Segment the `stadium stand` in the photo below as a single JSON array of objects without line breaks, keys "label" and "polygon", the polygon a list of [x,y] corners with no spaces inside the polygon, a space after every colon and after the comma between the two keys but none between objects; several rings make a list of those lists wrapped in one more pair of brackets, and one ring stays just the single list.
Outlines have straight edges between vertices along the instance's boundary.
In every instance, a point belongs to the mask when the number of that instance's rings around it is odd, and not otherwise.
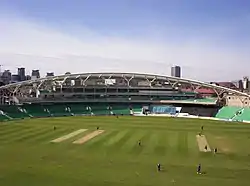
[{"label": "stadium stand", "polygon": [[1,109],[0,114],[0,121],[5,121],[11,118],[9,118],[9,117],[5,115],[3,111]]},{"label": "stadium stand", "polygon": [[224,119],[232,119],[235,115],[237,111],[241,110],[241,108],[237,107],[225,106],[221,108],[218,112],[215,117],[217,118]]},{"label": "stadium stand", "polygon": [[87,110],[87,105],[79,103],[67,103],[67,108],[68,108],[70,113],[74,115],[79,115],[90,114],[90,112],[91,111]]},{"label": "stadium stand", "polygon": [[221,108],[216,115],[216,118],[224,119],[234,121],[250,121],[250,108],[233,107],[229,106],[224,106],[226,107]]},{"label": "stadium stand", "polygon": [[21,107],[24,109],[25,109],[30,117],[49,117],[50,115],[50,114],[47,109],[42,106],[43,105],[37,104],[26,104]]},{"label": "stadium stand", "polygon": [[4,115],[10,119],[12,118],[16,119],[14,118],[22,118],[29,117],[29,115],[26,110],[27,109],[23,109],[22,107],[15,105],[3,105],[5,106],[1,106],[0,109],[3,113],[3,115]]},{"label": "stadium stand", "polygon": [[109,115],[110,114],[108,109],[106,107],[98,106],[91,106],[93,107],[89,107],[91,108],[90,113],[94,114],[95,115]]},{"label": "stadium stand", "polygon": [[53,104],[49,105],[44,105],[44,108],[46,108],[52,117],[53,116],[69,116],[71,115],[70,110],[65,104]]},{"label": "stadium stand", "polygon": [[[37,104],[11,105],[2,105],[0,108],[0,121],[4,121],[12,119],[24,118],[39,117],[61,116],[82,115],[130,115],[134,113],[141,113],[143,109],[143,104],[113,104],[101,103],[95,104],[91,103],[58,103],[56,104],[47,104],[43,105]],[[163,106],[158,106],[154,108],[154,105],[151,106],[151,113],[161,113],[163,109],[165,111],[162,113],[167,113],[173,115],[179,112],[177,108],[181,108],[179,113],[186,113],[190,115],[200,116],[205,117],[215,117],[220,119],[224,119],[234,121],[250,121],[250,108],[245,108],[225,106],[219,109],[219,107],[206,105],[208,106],[195,105],[193,104],[187,105],[183,105]],[[145,103],[144,106],[148,106]]]},{"label": "stadium stand", "polygon": [[183,106],[181,110],[181,113],[189,113],[187,114],[191,115],[206,117],[215,117],[219,109],[217,107],[213,107],[197,106],[189,106],[185,105],[187,106]]},{"label": "stadium stand", "polygon": [[235,116],[233,118],[234,121],[250,121],[250,109],[248,108],[245,108],[241,109],[242,110],[236,112]]},{"label": "stadium stand", "polygon": [[121,109],[117,108],[113,108],[115,109],[112,109],[112,113],[116,115],[130,115],[130,111],[129,108],[119,108]]},{"label": "stadium stand", "polygon": [[132,108],[132,110],[134,113],[138,113],[142,112],[142,109],[143,105],[139,104],[134,104]]},{"label": "stadium stand", "polygon": [[134,112],[141,112],[142,110],[142,105],[140,104],[131,105],[125,104],[116,104],[110,105],[106,103],[95,103],[97,104],[89,103],[59,103],[55,104],[25,104],[21,106],[13,105],[5,105],[1,106],[0,111],[0,119],[1,121],[11,119],[22,118],[43,117],[48,117],[53,116],[55,117],[60,116],[83,115],[112,115],[110,114],[119,115],[129,115],[131,114],[131,110]]},{"label": "stadium stand", "polygon": [[[16,83],[0,87],[0,120],[31,117],[71,116],[76,115],[129,115],[135,113],[139,115],[153,113],[154,115],[163,114],[174,116],[185,116],[190,115],[210,117],[215,117],[230,120],[249,120],[249,110],[245,108],[224,107],[220,109],[223,106],[227,104],[226,99],[222,98],[226,93],[250,97],[250,96],[238,91],[225,89],[211,84],[168,76],[132,73],[83,73],[79,74],[69,74],[58,76],[51,78],[45,78]],[[157,106],[157,108],[152,108],[152,106]]]}]

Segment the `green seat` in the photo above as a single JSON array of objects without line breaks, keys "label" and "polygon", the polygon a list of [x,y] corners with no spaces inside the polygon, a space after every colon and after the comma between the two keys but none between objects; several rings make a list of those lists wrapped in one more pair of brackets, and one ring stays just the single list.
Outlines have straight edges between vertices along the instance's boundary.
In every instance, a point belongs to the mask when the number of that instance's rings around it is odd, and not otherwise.
[{"label": "green seat", "polygon": [[62,104],[54,104],[52,105],[44,105],[44,108],[48,109],[49,113],[53,116],[67,116],[71,115],[70,109],[68,109],[68,107],[66,105]]},{"label": "green seat", "polygon": [[110,114],[109,105],[105,103],[97,103],[93,104],[88,105],[91,107],[91,112],[92,110],[93,114],[98,115],[108,115]]},{"label": "green seat", "polygon": [[5,121],[10,119],[4,115],[0,114],[0,121]]},{"label": "green seat", "polygon": [[87,105],[84,103],[69,103],[68,102],[67,107],[70,108],[70,113],[77,115],[91,114],[90,113],[90,112],[91,111],[87,110]]},{"label": "green seat", "polygon": [[142,112],[142,108],[133,108],[133,112]]},{"label": "green seat", "polygon": [[5,114],[11,118],[22,118],[29,117],[29,116],[25,109],[24,110],[21,106],[15,105],[3,105],[0,107],[0,111],[1,109]]},{"label": "green seat", "polygon": [[242,108],[236,107],[224,106],[226,107],[222,107],[218,112],[216,115],[216,118],[225,119],[231,119],[235,116],[236,112],[240,110]]},{"label": "green seat", "polygon": [[244,108],[240,110],[237,115],[234,115],[236,116],[232,119],[235,121],[244,121],[242,120],[246,121],[250,121],[250,109],[248,108]]},{"label": "green seat", "polygon": [[42,106],[38,104],[26,104],[22,106],[24,107],[23,108],[26,110],[30,117],[47,117],[51,115],[45,110],[47,109]]},{"label": "green seat", "polygon": [[14,118],[37,117],[61,116],[80,115],[92,115],[90,114],[99,115],[109,115],[112,113],[118,115],[131,115],[130,106],[132,106],[134,112],[141,112],[142,105],[140,104],[126,104],[114,103],[110,104],[106,103],[58,103],[56,104],[48,104],[44,105],[38,104],[25,104],[20,106],[14,105],[12,105],[2,106],[3,114],[4,112],[7,116],[7,117],[2,114],[0,118],[0,120],[8,119],[8,116],[10,117],[9,119]]},{"label": "green seat", "polygon": [[126,109],[116,109],[112,110],[114,114],[119,115],[130,115],[130,111],[129,108],[124,108]]}]

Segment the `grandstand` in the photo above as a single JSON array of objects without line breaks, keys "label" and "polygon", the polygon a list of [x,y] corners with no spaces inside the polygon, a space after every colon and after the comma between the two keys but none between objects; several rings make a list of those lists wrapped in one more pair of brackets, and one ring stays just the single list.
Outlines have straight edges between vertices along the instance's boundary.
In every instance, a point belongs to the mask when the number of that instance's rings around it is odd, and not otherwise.
[{"label": "grandstand", "polygon": [[[247,94],[227,88],[198,81],[191,80],[173,77],[148,74],[126,73],[85,73],[81,74],[71,74],[26,81],[7,85],[0,87],[0,98],[1,103],[0,108],[0,121],[21,118],[46,117],[85,115],[110,115],[159,114],[166,114],[172,116],[177,116],[181,114],[210,117],[233,121],[239,121],[250,120],[250,109],[243,107],[234,107],[226,106],[225,100],[225,96],[232,94],[236,96],[241,96],[250,97]],[[199,89],[207,90],[204,95]],[[211,97],[207,94],[211,92]]]},{"label": "grandstand", "polygon": [[233,121],[250,121],[250,108],[246,108],[236,107],[224,106],[226,107],[221,108],[216,115],[216,119],[217,118]]}]

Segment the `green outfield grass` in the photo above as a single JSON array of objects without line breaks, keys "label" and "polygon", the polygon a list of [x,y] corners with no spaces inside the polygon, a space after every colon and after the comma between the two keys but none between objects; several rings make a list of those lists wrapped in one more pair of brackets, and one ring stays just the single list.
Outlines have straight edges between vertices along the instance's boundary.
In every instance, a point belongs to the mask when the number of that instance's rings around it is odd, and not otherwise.
[{"label": "green outfield grass", "polygon": [[[250,177],[250,125],[246,124],[219,122],[215,121],[156,117],[97,117],[74,117],[31,119],[19,120],[0,123],[0,186],[77,186],[81,185],[92,186],[116,186],[120,185],[133,186],[147,186],[151,185],[164,186],[168,185],[191,186],[234,186],[249,185]],[[199,152],[196,137],[202,125],[204,126],[204,133],[211,148],[216,147],[220,150],[218,154]],[[104,132],[83,144],[73,144],[72,142],[95,131],[98,125]],[[50,143],[55,139],[80,129],[89,129],[71,138],[59,143]],[[201,162],[205,175],[196,175],[196,165]],[[163,172],[157,172],[156,163],[161,163],[163,167]],[[138,140],[142,140],[142,146],[138,147]],[[56,130],[52,129],[56,125]]]}]

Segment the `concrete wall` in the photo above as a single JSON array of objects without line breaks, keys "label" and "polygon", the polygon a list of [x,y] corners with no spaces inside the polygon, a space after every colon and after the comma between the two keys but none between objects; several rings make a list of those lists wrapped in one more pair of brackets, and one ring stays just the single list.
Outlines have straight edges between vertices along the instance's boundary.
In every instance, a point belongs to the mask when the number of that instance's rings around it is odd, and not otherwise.
[{"label": "concrete wall", "polygon": [[229,95],[226,98],[226,104],[229,106],[244,107],[250,107],[250,98],[247,98],[243,96],[239,96]]}]

